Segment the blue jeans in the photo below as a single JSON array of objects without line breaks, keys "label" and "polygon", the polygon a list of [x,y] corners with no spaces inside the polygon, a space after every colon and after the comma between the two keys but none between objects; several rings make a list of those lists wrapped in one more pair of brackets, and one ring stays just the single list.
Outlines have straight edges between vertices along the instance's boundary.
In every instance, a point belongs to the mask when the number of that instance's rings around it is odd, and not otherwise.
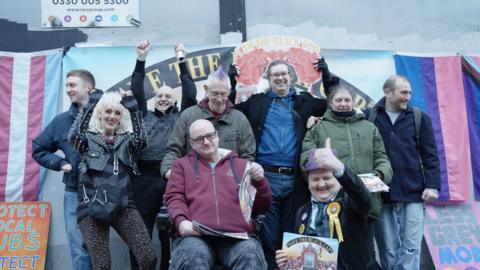
[{"label": "blue jeans", "polygon": [[424,202],[395,202],[383,204],[382,213],[375,225],[375,237],[377,242],[382,269],[387,270],[419,270],[420,260],[421,243],[423,235],[424,221]]},{"label": "blue jeans", "polygon": [[247,240],[241,240],[229,238],[209,237],[197,237],[192,236],[188,237],[182,237],[175,240],[173,244],[174,247],[171,258],[170,270],[207,270],[212,268],[216,259],[224,265],[227,269],[240,270],[246,269],[253,270],[262,270],[266,269],[266,264],[260,243],[256,239],[251,237]]},{"label": "blue jeans", "polygon": [[84,247],[84,240],[77,223],[77,218],[76,211],[78,203],[78,197],[76,192],[65,191],[64,196],[64,216],[65,228],[69,244],[71,261],[71,265],[72,269],[79,270],[88,270],[92,269],[91,264],[90,258],[88,252]]},{"label": "blue jeans", "polygon": [[281,248],[281,240],[283,236],[283,232],[293,232],[294,223],[295,209],[292,209],[292,196],[294,184],[296,179],[295,174],[290,175],[280,174],[269,172],[265,172],[265,176],[268,180],[272,193],[272,203],[270,209],[266,214],[260,234],[262,240],[265,256],[269,270],[273,270],[276,266],[275,257],[275,251]]}]

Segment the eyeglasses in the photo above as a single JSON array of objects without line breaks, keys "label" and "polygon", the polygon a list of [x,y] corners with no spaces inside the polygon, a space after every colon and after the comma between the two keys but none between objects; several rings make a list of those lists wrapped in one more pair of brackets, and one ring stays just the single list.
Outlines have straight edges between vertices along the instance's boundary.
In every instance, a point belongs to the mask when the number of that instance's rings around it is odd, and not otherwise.
[{"label": "eyeglasses", "polygon": [[285,77],[290,74],[288,73],[290,72],[282,72],[278,73],[273,73],[269,75],[273,77],[276,78]]},{"label": "eyeglasses", "polygon": [[216,138],[217,134],[216,130],[215,132],[208,133],[204,135],[201,135],[195,138],[190,139],[191,142],[195,144],[199,144],[203,143],[206,138],[209,142],[213,142],[211,141]]}]

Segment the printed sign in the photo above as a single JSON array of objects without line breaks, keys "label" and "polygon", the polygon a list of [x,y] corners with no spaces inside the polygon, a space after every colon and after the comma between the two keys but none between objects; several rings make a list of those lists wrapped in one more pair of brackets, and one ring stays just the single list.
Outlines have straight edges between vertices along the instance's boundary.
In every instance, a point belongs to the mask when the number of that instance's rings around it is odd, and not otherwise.
[{"label": "printed sign", "polygon": [[434,263],[437,270],[480,270],[480,202],[470,202],[466,204],[442,206],[434,206],[428,205],[426,208],[424,235]]},{"label": "printed sign", "polygon": [[[312,94],[319,97],[325,97],[325,93],[322,82],[322,72],[315,70],[313,63],[321,56],[320,46],[313,42],[307,39],[297,37],[285,36],[266,36],[250,40],[235,48],[232,59],[240,70],[240,76],[238,77],[237,94],[237,101],[247,100],[250,95],[269,89],[269,79],[266,73],[266,70],[269,64],[276,60],[283,60],[287,62],[292,84],[297,91],[308,91]],[[357,94],[355,102],[359,108],[364,108],[365,106],[373,104],[373,100],[367,95],[360,91],[355,87],[344,80],[340,78],[340,83]]]},{"label": "printed sign", "polygon": [[318,269],[326,269],[333,270],[337,269],[337,263],[339,243],[337,239],[308,236],[290,233],[284,233],[283,238],[283,250],[287,250],[288,258],[287,262],[282,268],[282,270]]},{"label": "printed sign", "polygon": [[50,220],[51,206],[50,202],[25,202],[3,203],[0,203],[0,269],[8,270],[13,269],[43,270],[45,265],[46,251],[47,246]]},{"label": "printed sign", "polygon": [[119,27],[140,26],[139,15],[139,0],[42,0],[41,15],[42,27]]}]

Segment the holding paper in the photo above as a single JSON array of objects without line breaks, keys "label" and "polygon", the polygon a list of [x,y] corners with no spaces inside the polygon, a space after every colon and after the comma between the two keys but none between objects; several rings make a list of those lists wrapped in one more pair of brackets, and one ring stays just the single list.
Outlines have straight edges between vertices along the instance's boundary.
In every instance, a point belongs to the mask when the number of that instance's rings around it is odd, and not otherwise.
[{"label": "holding paper", "polygon": [[245,172],[243,176],[242,181],[240,184],[238,194],[240,206],[242,213],[247,223],[250,223],[252,211],[253,204],[257,190],[251,184],[251,174],[252,166],[250,161],[246,167]]},{"label": "holding paper", "polygon": [[[378,270],[379,266],[376,262],[374,256],[369,247],[373,235],[369,233],[367,217],[372,205],[371,193],[367,189],[361,179],[338,159],[330,147],[330,138],[326,138],[323,148],[314,148],[305,153],[306,160],[302,170],[308,174],[308,188],[311,193],[310,201],[303,205],[297,212],[295,220],[295,231],[298,235],[284,235],[284,244],[283,249],[276,252],[276,263],[282,269],[338,269],[355,270],[359,269]],[[338,257],[333,251],[338,244]]]}]

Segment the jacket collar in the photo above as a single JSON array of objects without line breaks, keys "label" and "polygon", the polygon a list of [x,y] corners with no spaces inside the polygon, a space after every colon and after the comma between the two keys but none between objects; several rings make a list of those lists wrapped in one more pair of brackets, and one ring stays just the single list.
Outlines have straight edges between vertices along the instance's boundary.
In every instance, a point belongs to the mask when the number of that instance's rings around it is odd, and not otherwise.
[{"label": "jacket collar", "polygon": [[[200,107],[211,112],[211,111],[208,105],[208,101],[209,101],[208,97],[206,97],[202,99],[198,104]],[[234,105],[233,104],[230,100],[227,100],[226,106],[224,111],[223,111],[221,115],[224,115],[230,113],[233,109]]]},{"label": "jacket collar", "polygon": [[73,102],[69,108],[68,112],[69,114],[72,118],[76,118],[79,113],[79,109],[77,104],[74,103]]},{"label": "jacket collar", "polygon": [[177,113],[179,111],[175,103],[174,105],[173,105],[167,109],[164,113],[160,111],[155,108],[154,111],[155,116],[160,117],[164,116],[165,115],[169,115],[175,113]]},{"label": "jacket collar", "polygon": [[365,119],[365,117],[363,113],[358,113],[358,112],[354,115],[346,118],[342,118],[337,116],[332,112],[331,108],[328,108],[323,117],[323,119],[327,121],[340,122],[351,123],[359,121]]},{"label": "jacket collar", "polygon": [[[188,154],[189,157],[194,159],[194,169],[195,177],[198,179],[200,176],[199,171],[199,162],[203,163],[205,166],[210,167],[209,162],[204,159],[198,154],[193,150]],[[231,159],[238,156],[236,153],[230,150],[226,149],[219,148],[218,151],[221,156],[221,159],[216,163],[219,164],[224,163],[227,159]]]},{"label": "jacket collar", "polygon": [[[109,148],[107,144],[100,133],[92,133],[91,138],[92,141],[99,145],[100,145],[106,150]],[[128,136],[125,132],[124,134],[119,134],[115,135],[115,142],[113,146],[113,149],[115,149],[124,141],[128,138]]]}]

